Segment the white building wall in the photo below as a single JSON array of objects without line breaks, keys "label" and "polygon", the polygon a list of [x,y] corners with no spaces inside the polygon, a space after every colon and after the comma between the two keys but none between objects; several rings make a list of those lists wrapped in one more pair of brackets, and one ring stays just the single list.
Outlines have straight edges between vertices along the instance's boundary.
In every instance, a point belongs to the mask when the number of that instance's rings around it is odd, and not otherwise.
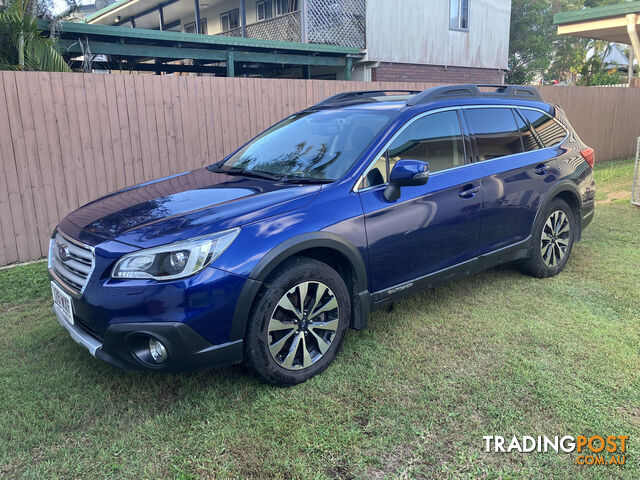
[{"label": "white building wall", "polygon": [[508,56],[511,4],[511,0],[469,0],[470,15],[468,32],[449,30],[449,0],[367,0],[366,13],[366,26],[368,59],[372,61],[505,69],[508,65]]}]

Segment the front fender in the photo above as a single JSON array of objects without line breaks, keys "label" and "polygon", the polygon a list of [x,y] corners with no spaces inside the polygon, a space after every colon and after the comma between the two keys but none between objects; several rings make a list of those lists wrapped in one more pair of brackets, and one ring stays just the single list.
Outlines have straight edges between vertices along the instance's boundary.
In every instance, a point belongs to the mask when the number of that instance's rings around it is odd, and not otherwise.
[{"label": "front fender", "polygon": [[280,264],[286,259],[304,250],[312,248],[328,248],[337,251],[346,257],[351,263],[356,275],[356,282],[360,290],[366,290],[367,286],[367,277],[365,264],[360,253],[356,247],[347,240],[334,233],[333,232],[311,232],[298,235],[287,240],[278,245],[266,254],[254,268],[249,277],[262,282],[276,266]]},{"label": "front fender", "polygon": [[358,249],[346,239],[332,232],[321,231],[301,234],[290,238],[271,249],[254,267],[242,290],[232,321],[230,342],[244,337],[248,317],[257,294],[264,281],[275,268],[287,259],[303,251],[314,248],[325,248],[330,249],[344,256],[350,263],[354,273],[354,299],[355,303],[353,311],[354,315],[351,326],[359,329],[364,327],[369,313],[369,295],[367,289],[367,276],[365,263]]}]

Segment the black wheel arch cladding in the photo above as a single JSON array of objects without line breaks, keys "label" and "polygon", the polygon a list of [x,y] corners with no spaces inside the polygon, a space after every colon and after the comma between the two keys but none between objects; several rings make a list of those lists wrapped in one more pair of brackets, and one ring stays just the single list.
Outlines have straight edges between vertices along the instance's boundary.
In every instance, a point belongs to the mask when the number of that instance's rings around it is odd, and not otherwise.
[{"label": "black wheel arch cladding", "polygon": [[366,324],[370,308],[367,287],[367,270],[362,256],[356,247],[344,238],[334,233],[328,232],[312,232],[293,237],[280,244],[268,252],[253,269],[242,290],[234,312],[230,338],[231,342],[245,337],[246,325],[252,306],[261,287],[269,275],[279,266],[288,259],[297,255],[304,255],[305,251],[322,248],[334,251],[347,261],[352,271],[352,285],[346,285],[351,292],[351,328],[362,329]]}]

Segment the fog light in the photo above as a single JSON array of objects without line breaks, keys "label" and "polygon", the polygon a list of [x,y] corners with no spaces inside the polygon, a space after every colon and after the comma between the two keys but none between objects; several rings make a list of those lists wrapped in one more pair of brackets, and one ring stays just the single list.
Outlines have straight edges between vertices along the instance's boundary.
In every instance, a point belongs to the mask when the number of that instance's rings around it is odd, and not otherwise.
[{"label": "fog light", "polygon": [[160,364],[165,362],[167,358],[167,351],[165,347],[158,339],[151,337],[149,340],[149,351],[152,358],[156,363]]}]

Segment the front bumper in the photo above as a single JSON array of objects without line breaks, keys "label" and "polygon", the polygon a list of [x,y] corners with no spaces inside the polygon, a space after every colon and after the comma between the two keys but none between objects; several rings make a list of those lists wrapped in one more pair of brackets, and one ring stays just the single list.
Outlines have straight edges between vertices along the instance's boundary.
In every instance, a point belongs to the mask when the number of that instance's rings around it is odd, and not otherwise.
[{"label": "front bumper", "polygon": [[[68,323],[54,305],[53,309],[58,321],[69,333],[73,340],[87,349],[91,355],[119,368],[130,370],[138,370],[142,369],[175,372],[189,371],[204,367],[223,366],[241,362],[243,353],[242,340],[216,345],[212,345],[188,325],[178,322],[121,323],[110,325],[105,332],[102,342],[76,323],[72,325]],[[168,354],[167,361],[160,365],[145,360],[144,354],[151,336],[161,341],[167,349]]]}]

